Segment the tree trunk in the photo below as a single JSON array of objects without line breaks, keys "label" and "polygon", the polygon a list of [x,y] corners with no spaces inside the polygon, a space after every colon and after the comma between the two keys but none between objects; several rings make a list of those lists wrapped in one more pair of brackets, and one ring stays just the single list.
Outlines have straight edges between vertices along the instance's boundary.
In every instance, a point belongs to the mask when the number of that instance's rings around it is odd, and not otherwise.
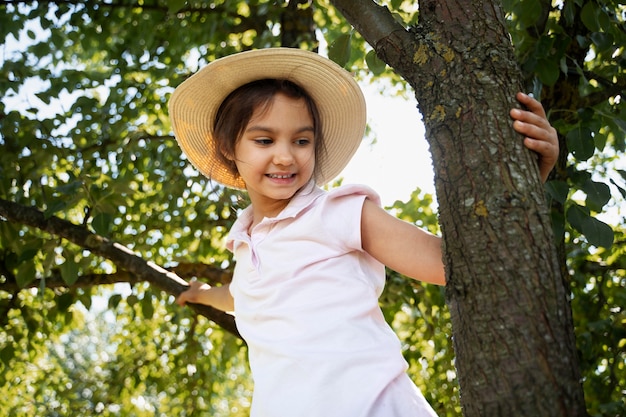
[{"label": "tree trunk", "polygon": [[414,89],[424,121],[434,163],[447,278],[447,301],[451,312],[456,360],[464,416],[586,416],[567,289],[564,285],[535,157],[523,145],[522,138],[514,132],[508,110],[516,104],[514,97],[520,86],[520,77],[499,3],[494,1],[424,0],[420,2],[420,25],[407,31],[395,23],[386,9],[369,2],[334,0],[334,4],[376,50],[377,54],[398,72]]}]

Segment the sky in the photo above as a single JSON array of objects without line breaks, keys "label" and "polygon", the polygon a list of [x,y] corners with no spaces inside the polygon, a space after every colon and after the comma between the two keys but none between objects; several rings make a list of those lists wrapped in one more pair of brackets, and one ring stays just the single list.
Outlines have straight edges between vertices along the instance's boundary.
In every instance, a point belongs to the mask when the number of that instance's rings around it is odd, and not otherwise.
[{"label": "sky", "polygon": [[[339,177],[343,178],[343,184],[355,183],[368,185],[380,195],[383,207],[389,207],[397,200],[406,201],[414,190],[419,187],[424,192],[435,195],[434,172],[421,115],[417,108],[417,103],[410,88],[406,93],[406,97],[396,94],[397,88],[386,85],[386,81],[380,80],[373,84],[367,80],[358,82],[365,96],[367,111],[367,122],[376,143],[372,143],[372,137],[365,137],[356,153]],[[319,54],[327,58],[327,45],[324,36],[320,34]],[[381,94],[381,90],[392,92],[389,94]]]},{"label": "sky", "polygon": [[375,143],[371,145],[371,138],[366,137],[351,161],[341,174],[344,183],[359,183],[368,185],[380,194],[384,206],[390,206],[396,200],[406,201],[418,186],[424,192],[434,194],[434,177],[431,157],[427,142],[424,137],[424,129],[415,99],[395,96],[384,96],[379,93],[376,86],[360,83],[366,99],[368,123],[376,139]]}]

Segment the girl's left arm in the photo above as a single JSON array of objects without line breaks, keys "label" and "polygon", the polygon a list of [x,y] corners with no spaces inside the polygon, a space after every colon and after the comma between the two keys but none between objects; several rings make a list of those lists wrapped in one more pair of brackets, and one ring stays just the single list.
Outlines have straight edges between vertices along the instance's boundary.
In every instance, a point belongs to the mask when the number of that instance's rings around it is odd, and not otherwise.
[{"label": "girl's left arm", "polygon": [[509,113],[514,120],[513,126],[516,131],[525,136],[524,143],[527,148],[537,153],[539,157],[538,162],[541,178],[544,183],[547,179],[557,161],[559,156],[559,147],[557,131],[550,125],[543,107],[541,103],[532,97],[520,92],[516,97],[521,104],[525,106],[527,110],[513,109]]}]

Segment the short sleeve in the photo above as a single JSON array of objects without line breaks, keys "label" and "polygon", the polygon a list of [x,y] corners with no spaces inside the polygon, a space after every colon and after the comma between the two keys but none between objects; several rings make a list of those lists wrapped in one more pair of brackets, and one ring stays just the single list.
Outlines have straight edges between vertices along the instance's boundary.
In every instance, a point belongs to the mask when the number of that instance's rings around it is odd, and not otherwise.
[{"label": "short sleeve", "polygon": [[335,198],[345,196],[364,196],[368,198],[372,201],[379,206],[381,206],[381,202],[379,194],[371,188],[367,186],[359,184],[348,184],[329,191],[329,198]]},{"label": "short sleeve", "polygon": [[333,235],[333,240],[340,243],[344,250],[362,250],[361,235],[361,222],[363,205],[366,198],[380,206],[380,197],[375,191],[368,187],[363,185],[345,185],[330,191],[327,196],[326,200],[321,208],[331,232]]}]

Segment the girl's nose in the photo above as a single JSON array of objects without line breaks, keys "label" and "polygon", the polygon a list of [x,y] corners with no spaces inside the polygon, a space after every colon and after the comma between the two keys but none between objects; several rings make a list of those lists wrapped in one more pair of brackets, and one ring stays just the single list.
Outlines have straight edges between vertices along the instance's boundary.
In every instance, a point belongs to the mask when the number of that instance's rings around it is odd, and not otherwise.
[{"label": "girl's nose", "polygon": [[280,145],[275,148],[274,159],[274,163],[277,165],[287,166],[292,164],[294,160],[294,157],[290,146],[286,145]]}]

